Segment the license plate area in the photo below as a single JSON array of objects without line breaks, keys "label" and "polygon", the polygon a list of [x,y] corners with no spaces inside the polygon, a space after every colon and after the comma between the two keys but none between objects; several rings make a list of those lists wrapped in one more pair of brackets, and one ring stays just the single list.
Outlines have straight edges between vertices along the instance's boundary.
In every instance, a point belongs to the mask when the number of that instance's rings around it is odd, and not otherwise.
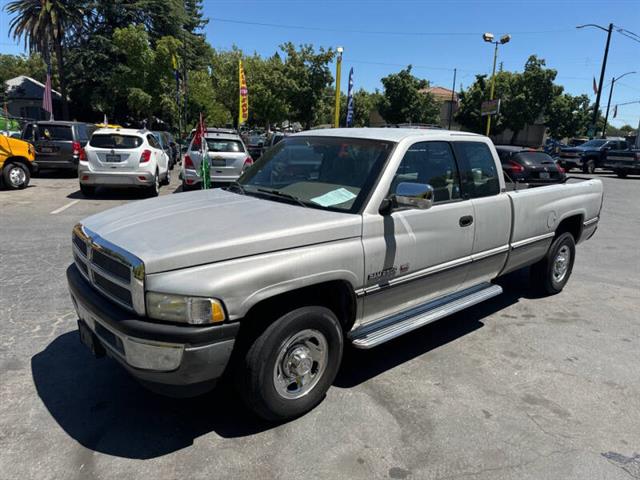
[{"label": "license plate area", "polygon": [[40,148],[40,152],[43,153],[52,153],[54,152],[54,148],[52,147],[46,147],[44,146]]},{"label": "license plate area", "polygon": [[112,154],[107,154],[105,157],[106,162],[111,163],[120,163],[121,161],[121,157],[120,155]]},{"label": "license plate area", "polygon": [[548,179],[550,178],[550,174],[547,172],[540,172],[539,175],[540,179]]},{"label": "license plate area", "polygon": [[211,165],[215,167],[225,167],[226,165],[226,160],[224,159],[218,159],[215,158],[211,160]]},{"label": "license plate area", "polygon": [[80,338],[81,342],[91,351],[95,358],[99,358],[105,355],[106,351],[96,336],[86,324],[83,320],[78,320],[78,326]]}]

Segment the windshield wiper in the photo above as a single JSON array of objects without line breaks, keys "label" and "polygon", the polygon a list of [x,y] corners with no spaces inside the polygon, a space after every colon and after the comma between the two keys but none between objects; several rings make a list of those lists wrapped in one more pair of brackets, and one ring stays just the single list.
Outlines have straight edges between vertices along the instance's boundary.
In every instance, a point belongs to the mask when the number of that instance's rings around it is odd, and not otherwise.
[{"label": "windshield wiper", "polygon": [[237,181],[232,181],[226,188],[226,190],[236,189],[240,191],[241,194],[245,195],[247,194],[245,188]]},{"label": "windshield wiper", "polygon": [[303,201],[297,197],[293,196],[293,195],[282,192],[276,189],[265,189],[259,188],[255,191],[259,192],[264,193],[278,197],[294,201],[305,208],[309,206]]}]

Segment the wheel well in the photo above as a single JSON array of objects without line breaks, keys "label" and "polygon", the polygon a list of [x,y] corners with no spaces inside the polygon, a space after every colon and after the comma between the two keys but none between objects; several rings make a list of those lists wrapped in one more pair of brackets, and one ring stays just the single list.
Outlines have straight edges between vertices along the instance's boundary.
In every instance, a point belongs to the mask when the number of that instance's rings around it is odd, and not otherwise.
[{"label": "wheel well", "polygon": [[26,159],[24,157],[14,156],[15,157],[10,157],[5,160],[3,168],[7,165],[11,163],[17,163],[25,165],[28,169],[31,174],[33,169],[31,162],[30,162]]},{"label": "wheel well", "polygon": [[265,325],[292,310],[304,306],[323,306],[332,310],[342,325],[345,332],[351,329],[355,321],[356,313],[356,296],[349,282],[337,280],[317,284],[287,292],[266,299],[251,307],[245,318],[252,323],[259,321]]},{"label": "wheel well", "polygon": [[577,243],[581,235],[583,226],[583,219],[582,215],[573,215],[562,220],[558,226],[555,233],[555,238],[566,232],[571,233],[574,238],[575,243]]}]

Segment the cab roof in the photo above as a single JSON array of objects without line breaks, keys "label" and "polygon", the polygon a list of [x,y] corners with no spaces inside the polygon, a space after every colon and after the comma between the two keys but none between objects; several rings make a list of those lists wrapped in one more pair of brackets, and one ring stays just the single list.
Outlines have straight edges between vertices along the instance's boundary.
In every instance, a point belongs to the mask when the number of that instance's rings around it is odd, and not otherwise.
[{"label": "cab roof", "polygon": [[449,137],[453,138],[460,137],[476,137],[481,138],[483,136],[468,132],[452,131],[441,129],[409,128],[330,128],[304,131],[291,135],[292,137],[301,136],[315,136],[338,137],[378,140],[384,141],[399,142],[405,139],[415,137],[431,137],[436,138]]}]

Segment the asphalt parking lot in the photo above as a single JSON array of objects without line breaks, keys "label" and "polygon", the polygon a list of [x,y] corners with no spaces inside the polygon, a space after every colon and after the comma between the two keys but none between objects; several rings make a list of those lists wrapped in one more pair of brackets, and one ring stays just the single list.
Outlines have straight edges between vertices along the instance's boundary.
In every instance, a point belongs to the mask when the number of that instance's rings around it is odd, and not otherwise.
[{"label": "asphalt parking lot", "polygon": [[[66,289],[65,269],[71,261],[70,232],[76,222],[89,215],[142,197],[132,192],[101,193],[94,199],[85,199],[77,189],[77,179],[46,173],[24,191],[0,191],[0,479],[146,478],[165,479],[329,478],[458,479],[640,479],[640,176],[621,179],[604,173],[605,205],[595,238],[579,246],[572,278],[562,294],[540,299],[531,295],[526,270],[504,277],[505,294],[370,351],[347,350],[341,371],[323,403],[305,417],[282,425],[267,424],[246,411],[227,385],[196,399],[171,400],[145,391],[110,359],[95,360],[79,342],[75,313]],[[179,188],[175,170],[171,186],[160,189],[165,196]]]}]

